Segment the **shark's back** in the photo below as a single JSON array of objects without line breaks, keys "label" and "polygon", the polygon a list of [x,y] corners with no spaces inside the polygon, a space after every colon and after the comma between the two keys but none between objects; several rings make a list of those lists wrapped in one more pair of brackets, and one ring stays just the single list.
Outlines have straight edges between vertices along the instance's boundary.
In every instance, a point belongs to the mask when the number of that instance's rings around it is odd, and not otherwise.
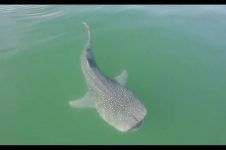
[{"label": "shark's back", "polygon": [[110,80],[109,85],[105,86],[107,87],[106,91],[109,91],[105,94],[97,92],[99,91],[94,91],[96,96],[95,101],[95,105],[96,109],[102,118],[111,125],[121,131],[127,131],[132,130],[140,126],[142,123],[147,113],[147,111],[143,104],[142,104],[134,94],[123,86],[118,83],[113,83],[115,82],[111,81]]}]

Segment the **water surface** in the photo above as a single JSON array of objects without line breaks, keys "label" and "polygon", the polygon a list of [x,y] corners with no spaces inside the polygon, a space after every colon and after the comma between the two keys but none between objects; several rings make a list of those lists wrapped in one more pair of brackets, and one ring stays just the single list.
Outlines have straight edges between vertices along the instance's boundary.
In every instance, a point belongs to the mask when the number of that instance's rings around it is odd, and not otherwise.
[{"label": "water surface", "polygon": [[[226,41],[226,6],[210,5],[174,6],[170,5],[84,5],[0,5],[0,120],[0,144],[226,144]],[[86,21],[91,26],[96,62],[104,73],[112,78],[117,75],[125,68],[129,72],[128,86],[141,100],[147,108],[149,112],[142,128],[135,132],[121,133],[108,125],[99,117],[95,110],[89,109],[73,109],[68,105],[68,101],[79,98],[84,95],[87,89],[80,67],[80,55],[88,37],[82,21]]]}]

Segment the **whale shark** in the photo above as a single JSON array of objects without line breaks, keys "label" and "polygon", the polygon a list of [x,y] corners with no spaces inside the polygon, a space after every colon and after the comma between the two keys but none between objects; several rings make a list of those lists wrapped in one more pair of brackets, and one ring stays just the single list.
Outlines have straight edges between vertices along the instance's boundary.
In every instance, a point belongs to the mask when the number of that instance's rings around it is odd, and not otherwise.
[{"label": "whale shark", "polygon": [[81,67],[88,89],[87,93],[81,98],[73,101],[69,101],[69,105],[74,108],[93,108],[97,111],[101,118],[105,121],[111,126],[119,131],[123,132],[132,131],[136,131],[142,125],[147,114],[147,110],[145,107],[134,93],[126,87],[126,84],[128,76],[128,72],[124,69],[119,75],[114,78],[111,78],[105,75],[104,74],[97,65],[93,56],[93,51],[91,39],[90,27],[86,22],[82,22],[87,30],[88,34],[88,40],[85,46],[85,48],[82,52],[81,57]]}]

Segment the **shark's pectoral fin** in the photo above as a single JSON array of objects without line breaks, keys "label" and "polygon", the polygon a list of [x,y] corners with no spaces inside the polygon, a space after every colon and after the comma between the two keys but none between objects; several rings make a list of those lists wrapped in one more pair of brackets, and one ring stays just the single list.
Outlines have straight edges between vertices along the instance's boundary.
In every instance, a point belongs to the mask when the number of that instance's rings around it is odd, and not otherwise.
[{"label": "shark's pectoral fin", "polygon": [[88,92],[87,92],[85,96],[79,99],[73,101],[69,101],[70,106],[74,108],[94,108],[95,106],[94,100],[91,99]]},{"label": "shark's pectoral fin", "polygon": [[124,86],[125,85],[126,85],[127,80],[128,76],[128,72],[125,70],[123,70],[120,75],[116,76],[115,79],[118,83]]}]

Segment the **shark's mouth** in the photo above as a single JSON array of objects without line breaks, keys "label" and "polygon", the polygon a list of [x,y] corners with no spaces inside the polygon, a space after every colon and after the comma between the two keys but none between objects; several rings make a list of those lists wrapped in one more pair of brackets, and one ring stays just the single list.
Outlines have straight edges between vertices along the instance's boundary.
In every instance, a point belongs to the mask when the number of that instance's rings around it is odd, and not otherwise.
[{"label": "shark's mouth", "polygon": [[133,127],[128,130],[129,131],[135,131],[139,129],[143,124],[144,120],[139,121],[141,122],[136,122],[138,123],[133,126]]}]

